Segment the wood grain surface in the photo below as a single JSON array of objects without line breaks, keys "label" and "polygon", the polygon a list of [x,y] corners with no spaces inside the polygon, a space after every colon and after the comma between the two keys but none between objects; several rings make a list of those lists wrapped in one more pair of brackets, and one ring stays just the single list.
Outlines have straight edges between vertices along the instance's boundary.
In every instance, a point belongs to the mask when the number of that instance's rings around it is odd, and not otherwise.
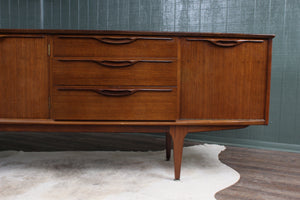
[{"label": "wood grain surface", "polygon": [[[56,36],[54,39],[54,48],[53,52],[54,56],[68,56],[72,57],[76,56],[83,57],[89,57],[93,56],[104,57],[177,57],[177,38],[167,37],[143,37],[137,36],[133,37],[125,36],[96,36],[98,35],[90,36],[80,35],[78,36]],[[108,39],[112,41],[115,39],[121,43],[108,42],[107,43],[102,39]]]},{"label": "wood grain surface", "polygon": [[0,35],[0,104],[0,118],[18,118],[45,119],[49,118],[48,97],[49,99],[49,70],[47,52],[47,41],[44,35]]},{"label": "wood grain surface", "polygon": [[[60,120],[147,120],[175,120],[177,115],[177,97],[176,88],[163,88],[165,87],[155,88],[135,87],[132,89],[148,89],[153,90],[167,89],[171,91],[141,91],[128,96],[119,97],[111,96],[106,96],[90,91],[60,91],[56,87],[52,99],[53,106],[52,111],[52,118]],[[99,90],[108,90],[112,88],[94,86],[88,88]],[[79,89],[87,88],[89,87],[71,87]],[[128,89],[123,87],[118,89]]]},{"label": "wood grain surface", "polygon": [[56,58],[52,60],[53,83],[55,85],[109,85],[113,86],[120,85],[133,85],[164,86],[177,86],[177,63],[176,59],[167,59],[147,58],[141,59],[127,58],[123,59],[107,58],[93,58],[88,59],[84,58]]},{"label": "wood grain surface", "polygon": [[218,39],[206,38],[187,38],[182,40],[182,57],[186,58],[181,61],[182,65],[181,112],[181,119],[265,119],[266,99],[269,94],[267,90],[267,84],[268,64],[267,66],[268,40],[262,40]]},{"label": "wood grain surface", "polygon": [[155,31],[128,31],[98,30],[84,30],[52,29],[1,29],[0,32],[2,34],[21,33],[19,32],[26,34],[50,34],[48,35],[57,34],[65,34],[69,35],[71,34],[76,35],[80,34],[89,35],[101,34],[102,35],[125,35],[134,36],[138,34],[138,35],[149,36],[177,36],[186,37],[194,36],[199,37],[197,36],[206,37],[212,37],[233,38],[237,38],[235,37],[244,38],[273,38],[276,36],[273,34],[254,34],[232,33],[210,33],[188,32],[177,32],[159,31],[161,32]]}]

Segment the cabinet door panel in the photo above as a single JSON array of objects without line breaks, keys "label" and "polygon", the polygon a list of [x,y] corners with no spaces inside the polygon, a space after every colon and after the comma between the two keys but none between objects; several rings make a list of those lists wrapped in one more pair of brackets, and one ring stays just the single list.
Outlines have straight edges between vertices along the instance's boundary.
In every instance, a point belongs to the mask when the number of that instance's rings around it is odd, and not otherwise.
[{"label": "cabinet door panel", "polygon": [[48,99],[48,76],[47,41],[45,37],[36,35],[32,36],[24,35],[26,36],[18,35],[0,35],[0,92],[1,96],[0,101],[0,118],[49,118]]},{"label": "cabinet door panel", "polygon": [[186,38],[182,40],[182,73],[181,106],[181,119],[266,119],[265,115],[266,111],[268,90],[268,40],[217,39],[209,38]]}]

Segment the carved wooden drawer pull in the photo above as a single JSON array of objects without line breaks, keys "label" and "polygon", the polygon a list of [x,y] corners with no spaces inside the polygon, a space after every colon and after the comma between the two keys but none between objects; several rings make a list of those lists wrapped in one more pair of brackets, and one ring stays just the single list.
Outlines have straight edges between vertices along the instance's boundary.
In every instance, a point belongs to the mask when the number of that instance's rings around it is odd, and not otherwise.
[{"label": "carved wooden drawer pull", "polygon": [[95,40],[102,43],[116,45],[129,44],[134,42],[138,40],[173,40],[172,38],[168,38],[148,37],[91,37],[87,37],[69,36],[60,36],[57,38],[64,39],[88,39]]},{"label": "carved wooden drawer pull", "polygon": [[254,43],[262,43],[265,41],[261,40],[246,40],[242,39],[234,40],[230,40],[214,39],[206,39],[188,38],[185,40],[190,41],[204,41],[209,42],[217,46],[222,47],[234,47],[239,45],[243,43],[249,42]]},{"label": "carved wooden drawer pull", "polygon": [[170,89],[99,89],[81,88],[58,88],[59,91],[89,91],[94,92],[100,94],[104,96],[118,97],[129,96],[134,94],[137,92],[145,91],[150,92],[171,92],[174,90]]},{"label": "carved wooden drawer pull", "polygon": [[136,64],[140,62],[157,63],[171,63],[174,61],[170,60],[104,60],[86,59],[57,59],[57,61],[66,62],[92,62],[105,67],[112,68],[122,68],[131,66]]}]

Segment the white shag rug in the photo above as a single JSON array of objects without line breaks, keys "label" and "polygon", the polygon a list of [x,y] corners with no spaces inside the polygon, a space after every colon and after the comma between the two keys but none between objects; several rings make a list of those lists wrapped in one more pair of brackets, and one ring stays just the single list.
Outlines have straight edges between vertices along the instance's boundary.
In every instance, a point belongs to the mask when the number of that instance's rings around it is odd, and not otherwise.
[{"label": "white shag rug", "polygon": [[217,155],[226,148],[224,146],[207,144],[188,147],[184,148],[181,172],[181,181],[173,181],[174,176],[173,161],[165,161],[165,151],[147,152],[122,152],[118,151],[108,152],[103,151],[81,152],[72,151],[68,152],[28,152],[6,151],[0,152],[0,200],[7,200],[94,200],[184,200],[214,200],[215,193],[235,183],[239,180],[239,174],[231,168],[220,162]]}]

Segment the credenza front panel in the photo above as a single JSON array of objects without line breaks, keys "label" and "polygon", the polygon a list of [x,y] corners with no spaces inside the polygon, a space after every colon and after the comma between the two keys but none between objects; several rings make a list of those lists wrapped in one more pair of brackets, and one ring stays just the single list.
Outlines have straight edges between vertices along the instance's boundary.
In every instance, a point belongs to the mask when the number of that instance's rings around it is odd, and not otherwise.
[{"label": "credenza front panel", "polygon": [[9,35],[0,34],[0,118],[19,118],[44,119],[49,118],[49,69],[47,51],[47,41],[45,36],[41,35],[30,35],[8,34]]},{"label": "credenza front panel", "polygon": [[180,118],[185,119],[258,119],[266,120],[266,110],[268,105],[266,99],[269,94],[268,87],[268,40],[260,39],[226,38],[183,38],[181,45],[182,58],[181,67],[181,111]]},{"label": "credenza front panel", "polygon": [[45,119],[57,124],[61,121],[92,121],[105,122],[112,121],[120,123],[125,122],[159,122],[166,121],[180,125],[184,124],[201,125],[219,124],[224,125],[240,125],[267,124],[269,111],[272,41],[273,35],[264,35],[209,33],[136,32],[124,31],[82,31],[60,30],[1,30],[0,39],[0,120]]}]

